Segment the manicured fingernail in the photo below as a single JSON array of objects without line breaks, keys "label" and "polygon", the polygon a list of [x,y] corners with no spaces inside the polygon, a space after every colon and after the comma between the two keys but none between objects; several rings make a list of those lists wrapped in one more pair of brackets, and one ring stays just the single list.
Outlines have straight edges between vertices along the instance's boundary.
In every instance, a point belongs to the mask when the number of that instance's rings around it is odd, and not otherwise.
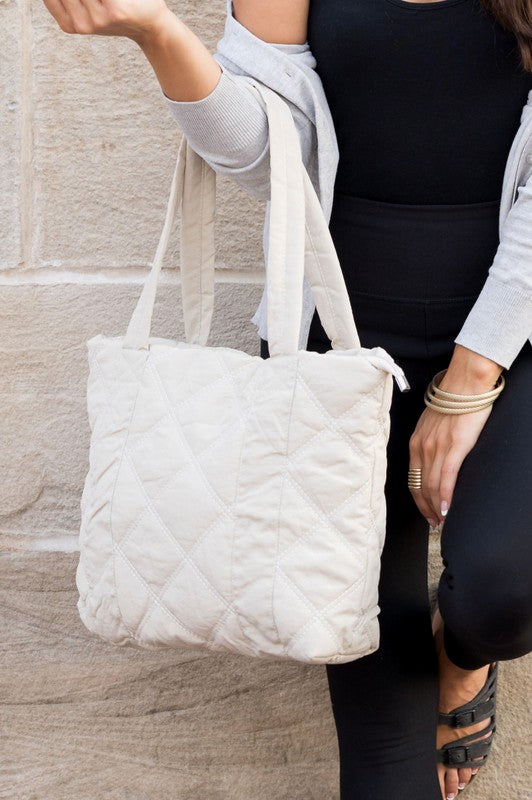
[{"label": "manicured fingernail", "polygon": [[446,795],[446,800],[454,800],[455,796],[455,794],[453,793]]},{"label": "manicured fingernail", "polygon": [[478,773],[479,769],[477,768],[478,769],[473,769],[472,771],[472,775],[476,775]]},{"label": "manicured fingernail", "polygon": [[427,518],[427,520],[431,526],[432,527],[437,527],[439,523],[438,522],[436,519],[431,518]]},{"label": "manicured fingernail", "polygon": [[458,785],[458,789],[461,791],[465,788],[467,784],[465,783],[461,783],[459,784]]},{"label": "manicured fingernail", "polygon": [[442,516],[446,516],[449,507],[447,501],[446,502],[445,500],[441,502],[441,512]]}]

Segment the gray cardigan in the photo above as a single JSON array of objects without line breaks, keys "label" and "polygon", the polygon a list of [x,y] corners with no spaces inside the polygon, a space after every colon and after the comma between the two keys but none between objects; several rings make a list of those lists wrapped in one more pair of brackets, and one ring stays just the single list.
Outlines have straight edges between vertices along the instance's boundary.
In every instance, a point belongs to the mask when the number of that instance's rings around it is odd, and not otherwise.
[{"label": "gray cardigan", "polygon": [[[334,125],[321,81],[315,69],[316,61],[308,44],[273,44],[260,39],[235,19],[231,0],[226,0],[227,10],[224,32],[213,55],[222,70],[219,82],[208,96],[197,101],[174,101],[162,93],[170,111],[193,149],[204,158],[217,173],[226,174],[252,196],[266,202],[263,236],[264,259],[267,264],[270,183],[268,123],[263,103],[247,86],[254,78],[280,94],[290,107],[300,139],[303,160],[320,201],[326,220],[330,220],[335,179],[339,155]],[[502,188],[499,222],[499,245],[482,290],[454,341],[509,368],[528,338],[532,344],[532,89],[521,114],[521,122],[509,152]],[[305,349],[315,306],[308,283],[305,279],[299,348]],[[251,321],[258,327],[259,336],[267,340],[266,289]]]}]

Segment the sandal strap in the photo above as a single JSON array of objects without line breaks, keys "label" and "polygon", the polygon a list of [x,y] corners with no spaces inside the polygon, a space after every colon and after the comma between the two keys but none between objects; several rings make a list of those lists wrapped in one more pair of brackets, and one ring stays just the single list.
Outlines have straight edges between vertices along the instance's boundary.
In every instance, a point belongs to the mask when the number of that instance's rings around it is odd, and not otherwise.
[{"label": "sandal strap", "polygon": [[496,689],[498,670],[498,661],[495,664],[490,666],[488,676],[484,685],[473,699],[447,713],[439,712],[438,717],[438,723],[447,725],[453,728],[462,728],[494,716],[496,708]]},{"label": "sandal strap", "polygon": [[[437,759],[446,765],[458,768],[482,767],[488,757],[493,739],[496,729],[495,721],[493,720],[485,728],[480,731],[464,736],[457,740],[446,744],[441,748],[437,750]],[[480,736],[485,736],[486,732],[490,734],[488,737],[481,739],[477,738]]]},{"label": "sandal strap", "polygon": [[495,703],[492,698],[469,709],[455,710],[448,713],[439,712],[438,719],[439,724],[445,724],[452,728],[464,728],[488,718],[492,716],[495,709]]}]

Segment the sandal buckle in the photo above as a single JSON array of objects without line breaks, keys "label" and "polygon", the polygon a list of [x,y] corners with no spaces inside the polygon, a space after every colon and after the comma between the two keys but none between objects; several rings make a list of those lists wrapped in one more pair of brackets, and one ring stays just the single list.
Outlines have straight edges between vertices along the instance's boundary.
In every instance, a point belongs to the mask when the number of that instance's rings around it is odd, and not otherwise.
[{"label": "sandal buckle", "polygon": [[459,728],[466,727],[474,723],[476,715],[474,709],[469,711],[462,712],[454,715],[454,727]]},{"label": "sandal buckle", "polygon": [[455,765],[465,763],[468,759],[468,754],[466,746],[455,746],[450,748],[445,751],[445,763],[448,765]]}]

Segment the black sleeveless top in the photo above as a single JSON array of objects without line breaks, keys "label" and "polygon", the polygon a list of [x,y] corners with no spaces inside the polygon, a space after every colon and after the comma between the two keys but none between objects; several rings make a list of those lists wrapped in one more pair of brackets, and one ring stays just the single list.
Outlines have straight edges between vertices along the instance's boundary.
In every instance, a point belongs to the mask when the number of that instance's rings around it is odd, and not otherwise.
[{"label": "black sleeveless top", "polygon": [[393,203],[430,204],[464,204],[499,200],[507,156],[532,84],[532,74],[521,69],[515,36],[501,27],[478,0],[444,0],[416,3],[405,0],[310,0],[308,41],[315,58],[336,129],[340,158],[334,189],[346,194]]}]

